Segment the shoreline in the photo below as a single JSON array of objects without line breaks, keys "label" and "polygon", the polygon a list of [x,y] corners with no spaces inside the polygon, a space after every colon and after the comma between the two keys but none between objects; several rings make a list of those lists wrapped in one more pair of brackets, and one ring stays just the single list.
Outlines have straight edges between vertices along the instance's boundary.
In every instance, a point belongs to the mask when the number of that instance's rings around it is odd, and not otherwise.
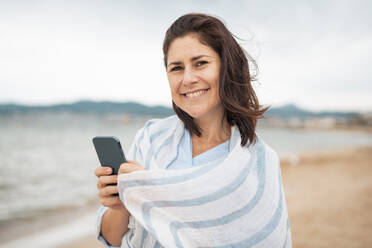
[{"label": "shoreline", "polygon": [[260,122],[257,127],[284,128],[292,129],[309,130],[330,131],[328,132],[336,131],[357,132],[367,133],[365,134],[371,134],[372,132],[372,126],[370,125],[347,124],[343,125],[340,124],[336,125],[322,125],[296,124],[292,124],[288,122],[278,123],[274,123],[268,122]]},{"label": "shoreline", "polygon": [[[372,199],[369,199],[372,194],[372,182],[369,178],[372,173],[372,146],[362,146],[349,149],[334,149],[330,150],[302,152],[280,158],[281,162],[282,175],[290,219],[293,243],[293,247],[372,247],[372,239],[368,234],[372,233],[372,218],[362,213],[367,213],[372,206]],[[36,217],[19,220],[12,220],[0,223],[0,247],[27,247],[39,241],[37,247],[55,247],[59,248],[90,247],[105,247],[95,238],[95,214],[99,205],[98,200],[92,200],[88,205],[81,207],[62,208],[47,212]]]}]

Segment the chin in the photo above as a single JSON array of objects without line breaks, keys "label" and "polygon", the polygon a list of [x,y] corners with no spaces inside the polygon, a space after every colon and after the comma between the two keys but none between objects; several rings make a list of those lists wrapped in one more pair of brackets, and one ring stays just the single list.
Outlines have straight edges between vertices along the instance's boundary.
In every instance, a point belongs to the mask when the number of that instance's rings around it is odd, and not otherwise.
[{"label": "chin", "polygon": [[195,119],[197,119],[201,117],[207,113],[207,111],[203,110],[184,110],[183,108],[183,112],[184,111],[188,114]]}]

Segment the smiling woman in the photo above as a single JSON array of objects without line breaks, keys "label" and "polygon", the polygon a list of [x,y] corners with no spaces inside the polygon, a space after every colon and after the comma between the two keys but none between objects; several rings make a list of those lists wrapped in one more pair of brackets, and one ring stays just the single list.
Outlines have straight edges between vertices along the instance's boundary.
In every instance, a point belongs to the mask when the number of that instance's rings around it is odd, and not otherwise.
[{"label": "smiling woman", "polygon": [[[118,176],[110,175],[111,171],[102,167],[95,170],[98,181],[97,185],[102,206],[98,213],[98,237],[105,244],[126,247],[291,247],[291,235],[286,204],[283,190],[278,156],[255,132],[257,119],[262,117],[267,108],[261,108],[252,87],[247,56],[221,21],[214,17],[202,14],[188,14],[177,19],[167,31],[163,46],[164,60],[172,97],[173,107],[177,115],[159,120],[151,120],[139,131],[127,156],[131,160],[121,165]],[[112,194],[119,193],[120,198]],[[119,186],[111,186],[114,182]]]},{"label": "smiling woman", "polygon": [[254,143],[256,139],[255,130],[256,120],[262,117],[267,108],[260,108],[259,102],[250,82],[255,80],[255,76],[250,73],[248,62],[248,58],[253,66],[257,66],[255,62],[241,47],[236,41],[231,33],[219,19],[215,18],[210,18],[204,15],[185,15],[184,18],[179,18],[167,31],[163,46],[164,62],[168,72],[168,79],[172,90],[173,108],[188,130],[200,138],[201,134],[201,123],[190,113],[177,102],[174,94],[173,85],[184,84],[183,88],[188,87],[199,87],[196,82],[209,82],[211,85],[210,98],[220,102],[222,106],[224,117],[220,116],[222,120],[226,120],[229,125],[237,125],[242,135],[242,145],[249,143]]}]

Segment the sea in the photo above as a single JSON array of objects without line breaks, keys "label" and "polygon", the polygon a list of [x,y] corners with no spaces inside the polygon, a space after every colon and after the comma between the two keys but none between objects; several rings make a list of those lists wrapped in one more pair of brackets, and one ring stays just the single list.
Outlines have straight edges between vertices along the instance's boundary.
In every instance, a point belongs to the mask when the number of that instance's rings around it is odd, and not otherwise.
[{"label": "sea", "polygon": [[[97,198],[96,179],[94,169],[100,165],[91,139],[96,136],[117,136],[121,141],[124,151],[128,150],[136,133],[150,117],[142,117],[130,118],[124,115],[114,114],[106,115],[88,114],[54,113],[31,113],[27,114],[0,115],[0,222],[15,219],[29,218],[49,210],[62,208],[83,206]],[[281,157],[311,151],[319,151],[372,145],[372,135],[368,133],[352,131],[297,129],[292,128],[259,126],[257,132]]]}]

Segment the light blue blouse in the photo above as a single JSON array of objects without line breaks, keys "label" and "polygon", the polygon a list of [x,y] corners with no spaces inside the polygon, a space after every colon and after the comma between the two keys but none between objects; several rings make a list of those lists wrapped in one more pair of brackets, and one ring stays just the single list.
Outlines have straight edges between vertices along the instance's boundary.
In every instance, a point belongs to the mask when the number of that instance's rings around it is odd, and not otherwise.
[{"label": "light blue blouse", "polygon": [[186,130],[181,140],[180,145],[178,151],[178,155],[176,159],[171,164],[167,166],[167,169],[184,169],[193,167],[201,165],[212,162],[217,164],[226,158],[229,152],[229,140],[193,158],[192,155],[192,142],[190,133]]},{"label": "light blue blouse", "polygon": [[[166,168],[171,170],[178,169],[184,169],[202,165],[209,163],[217,164],[221,162],[228,156],[229,152],[229,146],[230,140],[227,141],[193,158],[192,155],[192,143],[191,136],[189,131],[185,130],[184,134],[181,140],[178,150],[178,155],[176,159],[170,164]],[[103,212],[107,210],[107,207],[101,206],[97,214],[98,218],[102,218]],[[108,245],[102,236],[97,237],[106,247],[113,248],[119,248]],[[97,220],[97,225],[101,225],[101,219]],[[96,227],[99,228],[99,226]]]}]

